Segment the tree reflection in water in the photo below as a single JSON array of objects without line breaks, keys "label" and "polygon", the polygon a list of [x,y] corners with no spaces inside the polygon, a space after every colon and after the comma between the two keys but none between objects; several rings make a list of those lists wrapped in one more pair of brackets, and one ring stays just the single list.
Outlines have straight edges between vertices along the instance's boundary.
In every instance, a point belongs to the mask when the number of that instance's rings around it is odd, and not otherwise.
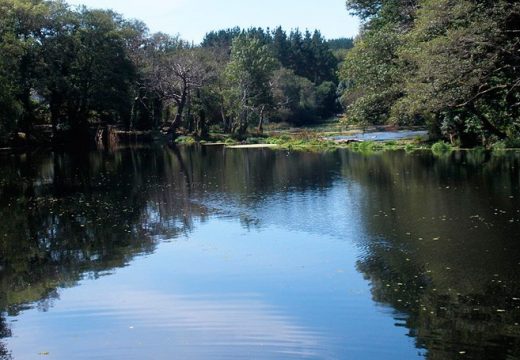
[{"label": "tree reflection in water", "polygon": [[343,174],[354,178],[369,189],[369,199],[363,203],[362,209],[365,228],[370,234],[370,242],[363,245],[366,250],[364,258],[358,262],[358,268],[371,283],[374,300],[394,308],[398,319],[404,319],[419,348],[427,349],[427,359],[452,359],[460,357],[475,359],[517,359],[520,355],[520,280],[518,276],[520,265],[520,243],[516,240],[519,229],[519,174],[520,162],[517,156],[493,156],[488,153],[471,152],[457,154],[444,158],[421,156],[403,157],[397,154],[366,157],[361,161],[355,154],[345,154]]},{"label": "tree reflection in water", "polygon": [[[152,253],[160,239],[170,239],[190,232],[195,221],[204,221],[216,210],[205,206],[206,199],[225,199],[228,192],[243,194],[244,202],[251,201],[251,194],[270,190],[277,185],[275,179],[286,179],[297,186],[306,186],[309,176],[298,178],[303,173],[312,174],[319,166],[320,157],[316,155],[304,156],[298,163],[290,164],[283,153],[209,151],[197,149],[157,148],[128,149],[112,152],[106,151],[39,154],[27,154],[6,158],[0,165],[0,268],[0,309],[13,317],[25,309],[35,306],[45,311],[59,295],[58,289],[75,286],[81,279],[98,277],[109,274],[117,268],[126,266],[135,256]],[[11,335],[3,317],[1,338]],[[318,172],[311,181],[327,179],[327,175]],[[252,224],[246,216],[242,221],[247,227]],[[284,173],[281,177],[273,176],[273,172]],[[276,159],[281,159],[285,162],[281,165]],[[299,176],[294,170],[300,167]]]},{"label": "tree reflection in water", "polygon": [[[487,153],[456,153],[446,157],[396,152],[366,155],[344,151],[325,154],[293,153],[266,150],[232,151],[219,148],[164,148],[160,147],[91,152],[32,154],[3,158],[0,168],[0,307],[4,314],[0,319],[0,339],[11,336],[5,314],[14,316],[25,309],[36,306],[45,311],[59,295],[59,289],[74,286],[82,279],[100,277],[128,264],[134,257],[154,252],[159,241],[190,233],[197,222],[204,222],[215,214],[225,214],[241,220],[243,227],[262,226],[269,212],[257,212],[253,219],[246,210],[268,202],[274,194],[303,193],[310,189],[331,189],[340,179],[351,181],[362,187],[363,198],[356,205],[365,231],[358,245],[362,252],[357,268],[370,280],[374,301],[393,307],[396,319],[407,326],[418,347],[425,350],[430,360],[463,357],[474,359],[516,359],[520,353],[520,281],[518,277],[520,246],[516,238],[520,228],[520,160],[515,154],[498,157]],[[305,214],[316,226],[325,221],[317,214]],[[0,345],[0,359],[9,358],[8,350]]]}]

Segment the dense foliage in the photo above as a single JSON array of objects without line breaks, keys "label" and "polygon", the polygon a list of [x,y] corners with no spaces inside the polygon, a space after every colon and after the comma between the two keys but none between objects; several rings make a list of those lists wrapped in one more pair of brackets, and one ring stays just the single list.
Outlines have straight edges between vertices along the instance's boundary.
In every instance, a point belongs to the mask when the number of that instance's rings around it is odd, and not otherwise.
[{"label": "dense foliage", "polygon": [[261,132],[264,121],[284,121],[298,125],[331,116],[340,110],[336,101],[338,52],[351,46],[347,38],[330,44],[318,31],[311,32],[294,30],[288,34],[280,27],[273,30],[257,28],[243,30],[236,28],[208,33],[200,47],[162,33],[150,34],[143,23],[127,20],[112,11],[90,9],[83,7],[72,8],[61,0],[0,0],[0,144],[22,141],[61,141],[82,138],[104,140],[110,132],[106,129],[137,130],[162,130],[174,135],[183,132],[205,137],[211,125],[216,125],[227,131],[242,136],[253,123]]},{"label": "dense foliage", "polygon": [[348,121],[356,123],[369,123],[428,124],[433,133],[462,145],[485,145],[499,141],[511,142],[520,137],[520,2],[512,0],[409,0],[405,1],[391,0],[368,1],[364,0],[347,0],[347,8],[364,20],[361,34],[342,65],[341,76],[346,86],[342,101],[347,110]]}]

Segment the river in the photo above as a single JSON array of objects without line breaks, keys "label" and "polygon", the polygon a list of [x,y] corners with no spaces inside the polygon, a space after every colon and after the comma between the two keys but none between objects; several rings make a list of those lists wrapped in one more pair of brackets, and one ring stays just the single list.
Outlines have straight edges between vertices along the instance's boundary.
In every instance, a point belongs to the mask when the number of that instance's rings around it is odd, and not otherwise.
[{"label": "river", "polygon": [[369,154],[340,150],[323,154],[264,149],[227,149],[220,147],[180,147],[154,146],[110,151],[42,152],[0,157],[0,359],[495,359],[520,359],[520,155],[515,153],[456,152],[439,157],[427,152],[408,153],[397,151]]}]

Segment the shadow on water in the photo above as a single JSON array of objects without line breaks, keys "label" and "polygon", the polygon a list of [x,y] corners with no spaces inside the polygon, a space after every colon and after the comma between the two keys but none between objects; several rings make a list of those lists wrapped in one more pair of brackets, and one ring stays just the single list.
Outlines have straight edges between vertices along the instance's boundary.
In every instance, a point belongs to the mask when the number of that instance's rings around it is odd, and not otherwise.
[{"label": "shadow on water", "polygon": [[353,178],[366,187],[368,195],[361,209],[366,231],[370,234],[369,241],[363,244],[365,255],[358,263],[358,268],[371,283],[374,300],[396,309],[396,318],[403,317],[418,347],[427,350],[427,359],[520,359],[520,280],[518,276],[520,268],[520,245],[518,236],[520,228],[520,161],[517,156],[499,157],[483,152],[453,153],[442,158],[420,155],[404,157],[395,152],[361,159],[352,154],[345,154],[343,169],[345,176]]},{"label": "shadow on water", "polygon": [[[198,225],[217,215],[240,220],[243,228],[260,227],[268,223],[334,234],[341,239],[341,224],[311,211],[295,210],[302,222],[286,221],[290,214],[281,213],[272,199],[278,197],[305,196],[311,191],[322,192],[325,198],[328,190],[353,184],[362,190],[357,204],[352,204],[361,220],[363,233],[359,235],[356,245],[360,250],[357,268],[370,282],[373,300],[393,308],[397,323],[404,323],[419,349],[423,349],[428,359],[464,358],[477,359],[518,359],[520,352],[520,245],[518,236],[520,228],[520,158],[514,155],[496,156],[485,153],[456,153],[440,158],[427,153],[407,155],[399,151],[367,156],[346,151],[324,154],[299,153],[291,154],[281,151],[159,147],[106,152],[29,154],[2,158],[0,167],[0,308],[4,315],[0,317],[0,339],[11,336],[5,315],[14,316],[34,306],[45,312],[59,297],[59,289],[77,286],[82,279],[96,279],[128,265],[135,257],[153,253],[161,241],[188,234]],[[0,342],[0,359],[9,359],[9,351]]]},{"label": "shadow on water", "polygon": [[[4,317],[0,316],[0,339],[3,339],[12,336],[11,332],[6,323]],[[10,352],[6,349],[4,344],[0,342],[0,359],[3,360],[11,360]]]}]

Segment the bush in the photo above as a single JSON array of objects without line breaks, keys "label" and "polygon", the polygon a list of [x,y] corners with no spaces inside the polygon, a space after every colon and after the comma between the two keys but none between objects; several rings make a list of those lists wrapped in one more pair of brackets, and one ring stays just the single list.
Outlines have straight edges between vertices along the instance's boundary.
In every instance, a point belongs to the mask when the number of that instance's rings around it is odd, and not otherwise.
[{"label": "bush", "polygon": [[178,144],[191,145],[196,143],[196,141],[193,137],[189,136],[179,136],[174,142]]},{"label": "bush", "polygon": [[453,146],[443,141],[440,141],[432,145],[431,149],[433,153],[437,155],[441,155],[449,153],[453,151]]},{"label": "bush", "polygon": [[259,144],[264,143],[264,138],[258,137],[248,137],[245,142],[248,144]]},{"label": "bush", "polygon": [[508,145],[506,141],[497,141],[499,142],[495,142],[491,147],[493,151],[503,151],[507,149],[508,147]]},{"label": "bush", "polygon": [[411,153],[417,150],[417,147],[410,143],[408,143],[404,148],[405,152],[410,153]]},{"label": "bush", "polygon": [[520,148],[520,139],[508,139],[506,142],[506,147],[509,148]]},{"label": "bush", "polygon": [[227,145],[236,145],[237,143],[238,142],[234,139],[232,138],[228,138],[223,142]]}]

